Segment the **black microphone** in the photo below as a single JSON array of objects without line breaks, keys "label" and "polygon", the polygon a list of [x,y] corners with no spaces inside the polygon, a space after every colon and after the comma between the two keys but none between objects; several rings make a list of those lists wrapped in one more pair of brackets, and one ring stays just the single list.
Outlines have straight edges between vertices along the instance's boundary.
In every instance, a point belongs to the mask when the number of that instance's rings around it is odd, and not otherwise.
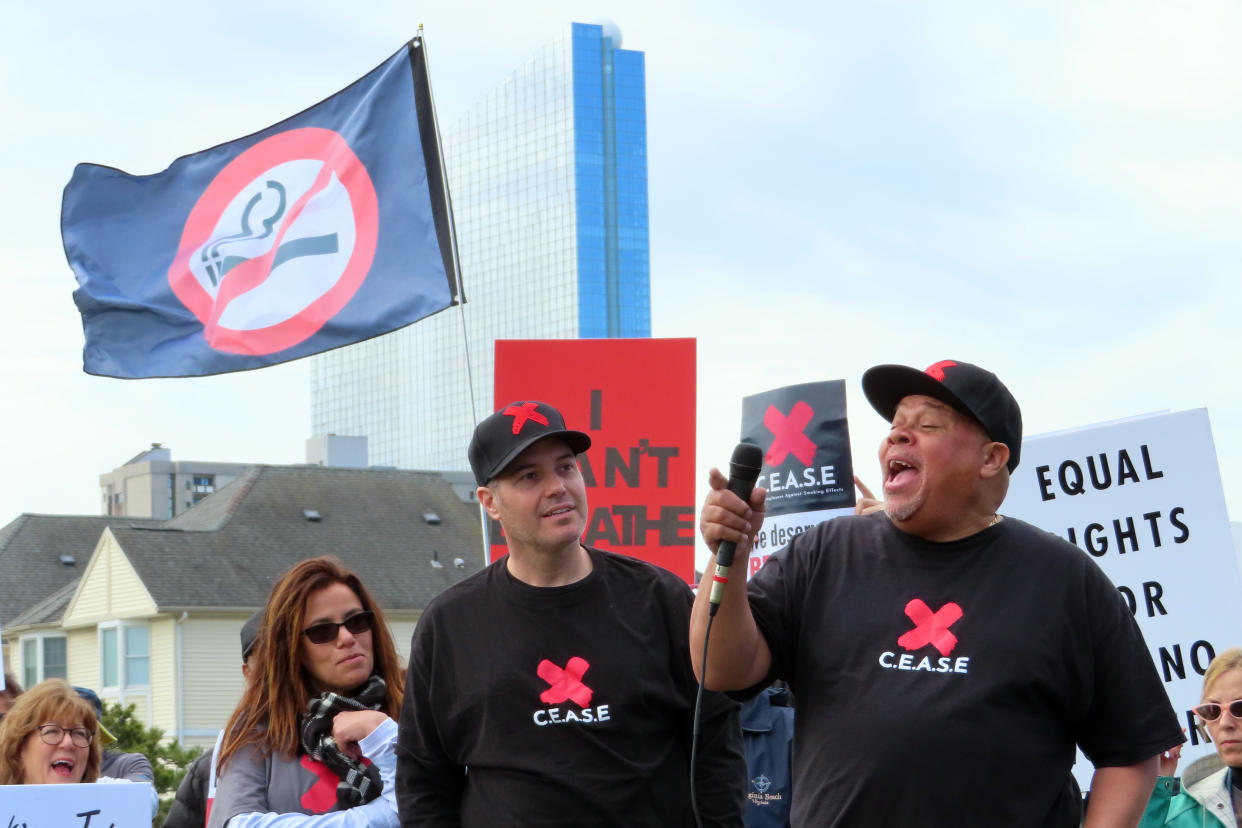
[{"label": "black microphone", "polygon": [[[751,443],[741,442],[735,448],[730,459],[730,473],[727,488],[747,503],[762,468],[763,452],[759,447]],[[709,599],[709,614],[714,616],[720,603],[729,568],[732,564],[736,549],[734,541],[721,541],[716,554],[716,567]]]}]

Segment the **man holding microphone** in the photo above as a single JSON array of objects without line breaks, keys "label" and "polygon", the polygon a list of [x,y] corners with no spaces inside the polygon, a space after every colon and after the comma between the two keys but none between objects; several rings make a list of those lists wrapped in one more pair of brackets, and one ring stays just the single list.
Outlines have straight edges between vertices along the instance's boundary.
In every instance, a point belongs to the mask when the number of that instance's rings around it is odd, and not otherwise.
[{"label": "man holding microphone", "polygon": [[[708,688],[752,693],[778,678],[788,682],[796,698],[793,825],[810,826],[1019,826],[1068,828],[1081,824],[1081,798],[1071,772],[1077,745],[1096,766],[1085,827],[1134,828],[1155,782],[1157,756],[1184,738],[1137,625],[1113,585],[1087,554],[1060,538],[999,512],[1021,451],[1021,414],[1016,401],[994,373],[950,359],[922,371],[894,364],[874,367],[863,375],[863,389],[871,405],[893,425],[879,448],[885,509],[826,521],[773,556],[747,586],[740,575],[723,584],[704,666],[700,660],[709,626],[709,590],[700,588],[691,620],[690,656]],[[743,561],[763,520],[764,490],[756,488],[747,502],[727,489],[724,476],[713,470],[699,528],[714,554],[723,540],[734,542]]]}]

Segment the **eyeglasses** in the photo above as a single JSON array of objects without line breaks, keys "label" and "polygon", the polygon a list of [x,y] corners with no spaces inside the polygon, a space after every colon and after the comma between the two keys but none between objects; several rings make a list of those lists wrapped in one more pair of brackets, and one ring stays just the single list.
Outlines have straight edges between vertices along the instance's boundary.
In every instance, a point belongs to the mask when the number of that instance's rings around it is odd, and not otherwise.
[{"label": "eyeglasses", "polygon": [[339,634],[339,627],[345,627],[352,635],[358,635],[372,630],[374,625],[374,611],[362,611],[340,622],[328,621],[317,623],[302,631],[313,644],[325,644],[336,640]]},{"label": "eyeglasses", "polygon": [[1205,721],[1216,721],[1222,714],[1223,710],[1227,709],[1230,715],[1235,719],[1242,720],[1242,699],[1236,699],[1224,705],[1217,703],[1205,703],[1192,708],[1193,712]]},{"label": "eyeglasses", "polygon": [[43,742],[50,745],[56,745],[60,744],[66,731],[70,734],[73,745],[80,748],[90,747],[95,734],[86,728],[63,728],[54,724],[46,724],[36,728]]}]

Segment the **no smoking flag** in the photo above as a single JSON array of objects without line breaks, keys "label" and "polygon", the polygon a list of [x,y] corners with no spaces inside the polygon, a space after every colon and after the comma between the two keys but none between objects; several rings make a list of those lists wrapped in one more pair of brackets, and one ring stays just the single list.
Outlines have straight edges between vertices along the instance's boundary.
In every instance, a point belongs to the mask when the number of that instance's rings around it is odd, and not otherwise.
[{"label": "no smoking flag", "polygon": [[389,332],[463,300],[451,242],[451,216],[432,112],[423,45],[417,38],[383,64],[334,96],[261,132],[178,159],[162,173],[142,177],[94,164],[79,164],[64,192],[61,223],[66,255],[80,286],[73,297],[82,315],[85,335],[84,368],[88,373],[127,378],[202,375],[254,368],[291,360]]}]

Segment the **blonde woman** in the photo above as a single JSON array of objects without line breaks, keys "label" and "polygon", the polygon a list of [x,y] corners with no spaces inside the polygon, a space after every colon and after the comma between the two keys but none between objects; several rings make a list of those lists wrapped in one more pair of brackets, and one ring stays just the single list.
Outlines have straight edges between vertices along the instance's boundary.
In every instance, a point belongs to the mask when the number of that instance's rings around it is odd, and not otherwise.
[{"label": "blonde woman", "polygon": [[1184,788],[1175,776],[1180,750],[1180,745],[1161,757],[1159,777],[1139,828],[1238,828],[1242,823],[1236,803],[1242,801],[1242,648],[1233,648],[1222,653],[1212,660],[1204,676],[1204,686],[1201,703],[1193,709],[1197,717],[1203,721],[1225,767]]}]

